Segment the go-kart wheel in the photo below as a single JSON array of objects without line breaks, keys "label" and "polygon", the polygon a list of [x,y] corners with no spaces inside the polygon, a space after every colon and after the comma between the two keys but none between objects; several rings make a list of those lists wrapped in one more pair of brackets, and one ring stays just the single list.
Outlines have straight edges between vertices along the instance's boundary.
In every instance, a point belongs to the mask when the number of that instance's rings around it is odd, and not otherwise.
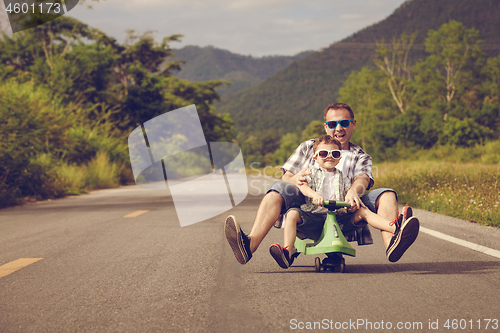
[{"label": "go-kart wheel", "polygon": [[345,260],[343,257],[340,264],[340,272],[343,273],[345,272]]},{"label": "go-kart wheel", "polygon": [[319,257],[316,257],[315,260],[315,270],[316,272],[320,272],[321,266],[321,261]]}]

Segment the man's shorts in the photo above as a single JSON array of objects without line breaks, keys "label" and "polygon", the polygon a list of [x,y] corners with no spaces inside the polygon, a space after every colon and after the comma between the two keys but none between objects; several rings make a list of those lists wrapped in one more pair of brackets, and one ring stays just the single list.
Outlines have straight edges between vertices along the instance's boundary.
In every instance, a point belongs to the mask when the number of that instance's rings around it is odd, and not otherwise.
[{"label": "man's shorts", "polygon": [[[277,181],[272,184],[266,194],[273,190],[278,193],[284,198],[284,204],[282,205],[281,214],[285,214],[289,209],[294,208],[298,208],[305,203],[305,199],[303,194],[300,191],[297,186],[287,182],[283,181]],[[364,194],[361,198],[362,202],[373,212],[376,213],[376,206],[375,204],[380,195],[386,192],[393,192],[396,196],[397,200],[397,194],[394,190],[387,188],[377,188],[379,189],[374,189]]]}]

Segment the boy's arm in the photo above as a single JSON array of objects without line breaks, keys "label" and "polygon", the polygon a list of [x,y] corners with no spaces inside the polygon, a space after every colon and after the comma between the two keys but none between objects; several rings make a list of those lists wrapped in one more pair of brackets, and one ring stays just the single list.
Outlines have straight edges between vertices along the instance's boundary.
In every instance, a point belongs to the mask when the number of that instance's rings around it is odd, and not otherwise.
[{"label": "boy's arm", "polygon": [[324,200],[323,196],[310,188],[307,184],[308,183],[304,183],[304,184],[299,186],[299,189],[303,195],[308,197],[312,199],[314,204],[318,206],[323,206],[324,202]]}]

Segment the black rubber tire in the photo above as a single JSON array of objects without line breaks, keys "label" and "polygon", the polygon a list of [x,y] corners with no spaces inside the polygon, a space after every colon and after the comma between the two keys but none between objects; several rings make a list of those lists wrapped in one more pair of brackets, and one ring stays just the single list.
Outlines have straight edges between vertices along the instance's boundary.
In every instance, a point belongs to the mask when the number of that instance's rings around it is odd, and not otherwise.
[{"label": "black rubber tire", "polygon": [[345,271],[345,260],[346,259],[342,258],[340,266],[340,273],[344,273]]},{"label": "black rubber tire", "polygon": [[320,272],[321,268],[322,264],[321,266],[321,261],[319,257],[316,257],[315,260],[315,270],[316,272]]}]

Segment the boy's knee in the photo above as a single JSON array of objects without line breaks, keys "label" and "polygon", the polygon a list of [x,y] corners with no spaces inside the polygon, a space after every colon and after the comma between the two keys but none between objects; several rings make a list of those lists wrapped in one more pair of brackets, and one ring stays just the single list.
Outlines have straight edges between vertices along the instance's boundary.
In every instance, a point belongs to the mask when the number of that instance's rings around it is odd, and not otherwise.
[{"label": "boy's knee", "polygon": [[299,212],[297,210],[291,209],[293,210],[289,210],[286,214],[286,223],[289,224],[297,223],[302,220],[301,219]]}]

